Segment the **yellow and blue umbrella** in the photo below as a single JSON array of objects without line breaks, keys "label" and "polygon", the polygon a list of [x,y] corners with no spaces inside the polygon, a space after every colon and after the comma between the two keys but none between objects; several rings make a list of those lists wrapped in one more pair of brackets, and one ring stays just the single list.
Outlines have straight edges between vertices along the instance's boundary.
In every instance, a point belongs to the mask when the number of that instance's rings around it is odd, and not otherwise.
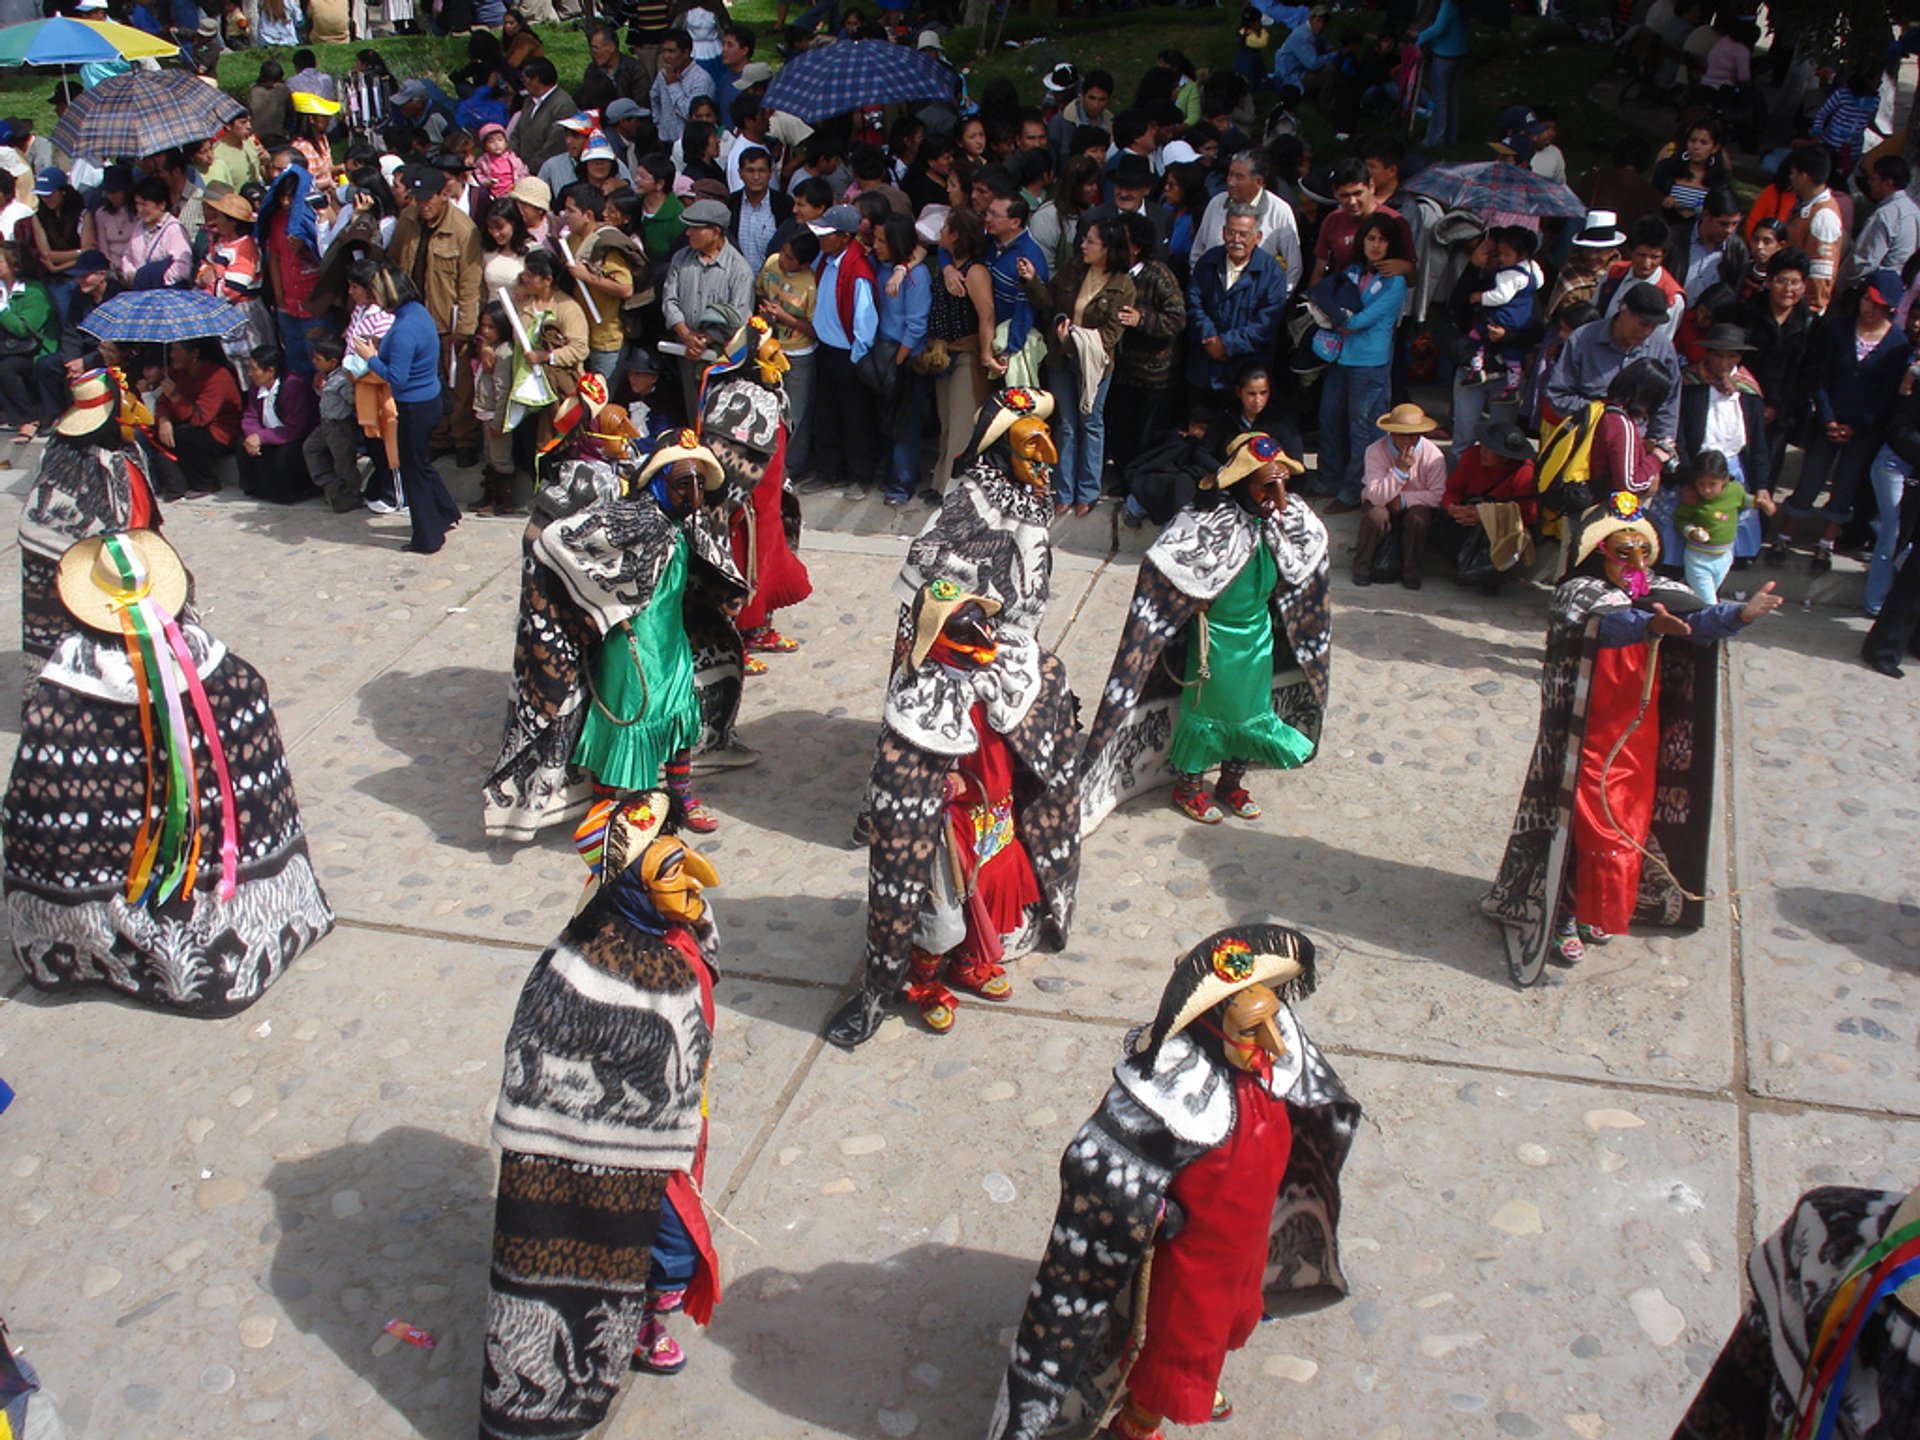
[{"label": "yellow and blue umbrella", "polygon": [[0,66],[51,65],[82,65],[118,59],[162,58],[179,54],[179,45],[133,27],[111,22],[84,21],[64,16],[0,27]]}]

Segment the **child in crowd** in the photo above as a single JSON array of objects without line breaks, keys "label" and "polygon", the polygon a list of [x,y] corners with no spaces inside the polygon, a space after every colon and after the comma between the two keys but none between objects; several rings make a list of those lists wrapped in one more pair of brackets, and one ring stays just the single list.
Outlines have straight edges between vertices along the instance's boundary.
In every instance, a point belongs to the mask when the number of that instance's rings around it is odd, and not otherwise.
[{"label": "child in crowd", "polygon": [[1260,79],[1270,67],[1270,58],[1267,53],[1270,43],[1270,34],[1263,16],[1255,6],[1249,5],[1243,7],[1238,27],[1233,72],[1252,81]]},{"label": "child in crowd", "polygon": [[477,135],[482,152],[475,158],[474,173],[476,181],[485,187],[491,197],[497,199],[507,195],[515,183],[529,173],[524,161],[508,148],[506,131],[503,125],[492,123],[481,126]]},{"label": "child in crowd", "polygon": [[1757,221],[1749,232],[1749,243],[1752,260],[1747,274],[1743,277],[1740,289],[1740,300],[1744,303],[1752,302],[1766,289],[1768,277],[1767,268],[1772,258],[1785,244],[1786,228],[1783,221],[1768,218]]},{"label": "child in crowd", "polygon": [[313,385],[317,396],[318,419],[301,448],[312,483],[322,490],[332,511],[343,513],[362,508],[358,454],[360,430],[355,418],[354,377],[343,368],[345,345],[338,335],[317,327],[308,334],[314,372]]},{"label": "child in crowd", "polygon": [[797,480],[810,473],[811,409],[816,341],[812,320],[817,294],[813,265],[819,254],[819,241],[804,227],[788,238],[764,264],[757,283],[759,313],[769,322],[790,366],[783,385],[789,402],[788,438],[785,465],[787,477]]},{"label": "child in crowd", "polygon": [[1732,566],[1735,533],[1741,511],[1756,507],[1768,517],[1776,510],[1772,497],[1764,492],[1750,497],[1742,484],[1731,479],[1726,457],[1717,450],[1701,451],[1680,489],[1673,522],[1684,540],[1684,579],[1703,603],[1716,603],[1719,588]]},{"label": "child in crowd", "polygon": [[504,427],[512,376],[512,348],[510,323],[502,306],[497,302],[487,305],[471,340],[468,362],[474,374],[473,409],[480,426],[483,444],[483,503],[472,508],[476,515],[508,515],[515,514],[512,491],[515,475],[511,437]]},{"label": "child in crowd", "polygon": [[[1498,268],[1490,288],[1468,297],[1481,313],[1467,332],[1478,344],[1471,366],[1485,380],[1501,380],[1504,397],[1517,396],[1520,386],[1525,347],[1512,343],[1512,337],[1531,322],[1536,294],[1544,283],[1544,274],[1533,258],[1538,238],[1535,232],[1518,225],[1495,228],[1493,235]],[[1489,330],[1495,326],[1506,332],[1499,340],[1489,340]]]}]

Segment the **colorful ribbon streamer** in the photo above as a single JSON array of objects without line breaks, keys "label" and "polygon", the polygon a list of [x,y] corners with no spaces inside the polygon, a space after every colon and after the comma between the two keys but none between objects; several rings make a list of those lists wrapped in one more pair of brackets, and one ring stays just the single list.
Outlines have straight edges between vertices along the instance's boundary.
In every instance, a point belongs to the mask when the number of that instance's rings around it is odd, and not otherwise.
[{"label": "colorful ribbon streamer", "polygon": [[1883,1298],[1920,1273],[1920,1220],[1891,1233],[1861,1256],[1833,1292],[1812,1348],[1797,1400],[1797,1417],[1783,1430],[1783,1440],[1832,1440],[1859,1336]]}]

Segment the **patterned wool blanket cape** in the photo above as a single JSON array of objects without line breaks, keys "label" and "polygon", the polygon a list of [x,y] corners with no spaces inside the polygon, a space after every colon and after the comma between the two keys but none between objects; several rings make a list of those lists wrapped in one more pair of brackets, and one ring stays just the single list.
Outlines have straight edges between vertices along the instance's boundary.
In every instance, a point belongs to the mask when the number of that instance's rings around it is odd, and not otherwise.
[{"label": "patterned wool blanket cape", "polygon": [[754,593],[735,622],[743,631],[765,625],[771,612],[797,604],[812,594],[809,574],[797,555],[802,523],[800,499],[786,480],[785,458],[787,446],[786,401],[783,388],[740,375],[709,386],[704,404],[701,439],[719,461],[725,474],[727,506],[731,513],[730,539],[735,565]]},{"label": "patterned wool blanket cape", "polygon": [[571,763],[590,702],[587,676],[600,638],[645,607],[667,566],[676,529],[686,535],[691,549],[685,620],[693,650],[702,732],[696,752],[722,751],[738,745],[734,733],[744,672],[744,652],[737,628],[721,607],[746,590],[729,551],[724,525],[703,509],[685,521],[672,521],[646,493],[632,500],[619,498],[621,481],[613,468],[598,462],[568,461],[538,496],[525,534],[511,697],[499,755],[483,786],[483,825],[489,837],[525,842],[541,829],[577,816],[591,799],[591,782]]},{"label": "patterned wool blanket cape", "polygon": [[[149,483],[135,480],[133,470],[140,462],[138,449],[84,445],[56,438],[46,445],[35,480],[25,499],[19,523],[22,595],[21,614],[23,652],[34,662],[44,661],[74,625],[58,598],[55,582],[59,557],[75,543],[98,534],[124,531],[135,525],[135,488],[139,485],[150,514],[143,528],[162,529],[159,508]],[[190,603],[179,618],[192,618]]]},{"label": "patterned wool blanket cape", "polygon": [[718,1266],[699,1196],[707,1138],[705,1090],[713,1043],[713,963],[718,941],[711,923],[651,935],[621,917],[610,889],[601,892],[537,961],[525,982],[508,1037],[493,1136],[505,1151],[497,1200],[483,1377],[481,1436],[509,1440],[572,1440],[602,1422],[625,1377],[644,1313],[652,1244],[664,1201],[671,1200],[699,1254],[685,1309],[697,1323],[707,1324],[720,1295]]},{"label": "patterned wool blanket cape", "polygon": [[221,735],[236,797],[238,857],[236,894],[224,903],[219,896],[221,837],[227,821],[213,760],[196,728],[191,759],[199,790],[200,873],[190,898],[178,892],[159,906],[127,904],[128,871],[142,817],[151,803],[136,680],[123,645],[78,629],[69,617],[68,630],[25,698],[20,740],[0,817],[5,898],[14,953],[34,986],[51,992],[103,985],[145,1003],[198,1016],[234,1015],[256,1001],[294,959],[331,930],[335,919],[313,869],[291,777],[264,680],[250,665],[189,619],[179,625]]},{"label": "patterned wool blanket cape", "polygon": [[1184,509],[1172,519],[1143,559],[1119,644],[1080,762],[1082,834],[1090,834],[1113,809],[1131,797],[1171,784],[1175,777],[1169,761],[1194,617],[1225,590],[1253,556],[1255,544],[1265,542],[1278,563],[1279,579],[1270,604],[1275,630],[1272,705],[1278,716],[1318,747],[1327,703],[1331,642],[1328,539],[1324,526],[1303,499],[1293,495],[1278,518],[1262,522],[1229,501],[1207,510]]},{"label": "patterned wool blanket cape", "polygon": [[[1183,1168],[1227,1140],[1236,1122],[1231,1073],[1183,1032],[1164,1041],[1148,1075],[1133,1060],[1137,1030],[1127,1036],[1125,1052],[1101,1105],[1070,1141],[1061,1160],[1061,1194],[1046,1251],[1024,1310],[988,1432],[990,1440],[1091,1436],[1124,1384],[1130,1328],[1143,1300],[1140,1289],[1173,1180]],[[1344,1296],[1348,1285],[1339,1260],[1340,1176],[1362,1112],[1285,1002],[1311,992],[1311,971],[1282,990],[1283,1003],[1276,1017],[1289,1054],[1275,1063],[1269,1093],[1284,1101],[1293,1132],[1291,1157],[1274,1202],[1263,1291],[1268,1311],[1297,1306],[1314,1292]]]},{"label": "patterned wool blanket cape", "polygon": [[[1751,1252],[1747,1268],[1754,1295],[1675,1432],[1672,1440],[1777,1440],[1798,1412],[1797,1403],[1812,1344],[1838,1286],[1851,1268],[1888,1235],[1905,1194],[1848,1187],[1824,1187],[1801,1195],[1787,1224]],[[1846,1382],[1840,1391],[1835,1435],[1844,1440],[1900,1440],[1920,1433],[1920,1321],[1897,1301],[1887,1297],[1871,1311],[1860,1330]]]},{"label": "patterned wool blanket cape", "polygon": [[[1552,943],[1552,924],[1572,860],[1572,816],[1589,708],[1601,613],[1633,603],[1623,590],[1598,577],[1574,576],[1557,587],[1552,598],[1542,674],[1540,723],[1506,851],[1482,911],[1503,928],[1509,964],[1516,981],[1528,985],[1538,977]],[[1660,646],[1658,714],[1646,720],[1659,726],[1660,739],[1653,824],[1645,847],[1665,864],[1644,863],[1633,922],[1692,929],[1704,923],[1705,906],[1681,893],[1705,894],[1717,737],[1718,647],[1666,642]],[[1682,583],[1654,576],[1650,594],[1693,598]]]},{"label": "patterned wool blanket cape", "polygon": [[893,588],[906,618],[924,586],[938,579],[950,580],[966,592],[1001,602],[997,622],[1037,635],[1049,597],[1052,557],[1049,530],[1052,520],[1051,497],[1039,493],[1007,472],[997,457],[988,456],[966,469],[913,541]]},{"label": "patterned wool blanket cape", "polygon": [[958,758],[978,747],[969,713],[976,701],[984,705],[987,723],[1003,737],[1016,765],[1012,822],[1032,864],[1041,899],[1019,931],[1001,937],[1007,958],[1064,947],[1072,922],[1080,857],[1078,799],[1072,756],[1077,711],[1062,661],[1012,624],[996,624],[997,659],[981,670],[964,675],[929,660],[916,671],[897,670],[892,680],[869,786],[871,836],[864,982],[861,989],[828,1024],[827,1037],[847,1047],[868,1038],[909,972],[912,936],[930,887],[945,817],[947,779]]}]

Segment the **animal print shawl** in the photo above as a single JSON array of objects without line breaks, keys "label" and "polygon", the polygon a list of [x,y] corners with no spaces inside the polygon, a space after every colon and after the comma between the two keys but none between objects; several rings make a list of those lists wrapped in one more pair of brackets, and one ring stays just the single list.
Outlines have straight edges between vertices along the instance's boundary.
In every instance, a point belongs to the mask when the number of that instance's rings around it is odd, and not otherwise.
[{"label": "animal print shawl", "polygon": [[[1227,1139],[1235,1123],[1232,1088],[1222,1066],[1183,1032],[1161,1045],[1149,1075],[1133,1063],[1135,1030],[1100,1107],[1069,1142],[1061,1162],[1061,1194],[1046,1250],[1019,1326],[988,1433],[991,1440],[1092,1435],[1124,1382],[1129,1334],[1143,1262],[1148,1261],[1177,1172]],[[1343,1296],[1349,1287],[1339,1261],[1340,1175],[1362,1111],[1284,1001],[1276,1017],[1289,1054],[1276,1064],[1269,1092],[1284,1100],[1293,1132],[1290,1162],[1274,1201],[1263,1290],[1269,1313],[1298,1308],[1311,1296]]]},{"label": "animal print shawl", "polygon": [[[1504,929],[1509,965],[1518,984],[1536,981],[1551,943],[1553,918],[1572,857],[1571,819],[1588,714],[1601,612],[1631,604],[1625,592],[1598,577],[1576,576],[1558,586],[1552,599],[1541,680],[1541,716],[1532,755],[1500,870],[1480,909]],[[1685,890],[1704,895],[1717,739],[1718,648],[1675,643],[1660,646],[1659,744],[1655,808],[1647,849],[1664,860]],[[1634,922],[1695,929],[1704,921],[1704,904],[1687,900],[1663,866],[1647,862],[1642,869]],[[1655,577],[1652,591],[1691,595],[1679,582]]]},{"label": "animal print shawl", "polygon": [[[871,826],[865,980],[861,989],[830,1021],[826,1038],[848,1049],[870,1038],[908,973],[912,933],[927,896],[940,839],[953,755],[925,747],[894,729],[892,720],[880,735],[869,788]],[[1002,734],[1015,762],[1013,822],[1033,866],[1042,902],[1022,932],[1002,939],[1009,959],[1038,947],[1055,950],[1065,945],[1072,921],[1080,856],[1077,790],[1071,758],[1077,711],[1062,662],[1023,634],[1018,637],[1038,653],[1038,691],[1018,709],[1019,718]],[[1011,625],[999,626],[1002,645],[1016,633]]]},{"label": "animal print shawl", "polygon": [[[98,447],[55,438],[47,445],[34,481],[26,496],[19,521],[22,591],[21,619],[23,652],[34,662],[46,659],[73,624],[58,600],[55,581],[58,558],[72,545],[93,535],[127,528],[133,511],[133,482],[130,470],[137,452],[111,447]],[[158,504],[155,499],[152,528],[160,528]],[[191,603],[182,609],[181,619],[193,617]]]},{"label": "animal print shawl", "polygon": [[897,598],[910,609],[923,587],[935,579],[949,579],[968,593],[1000,601],[999,622],[1037,635],[1049,595],[1052,558],[1050,540],[1051,500],[1008,474],[994,458],[978,462],[961,476],[913,542],[894,587]]},{"label": "animal print shawl", "polygon": [[1328,690],[1331,642],[1328,541],[1324,526],[1303,499],[1292,497],[1278,519],[1260,523],[1235,504],[1179,511],[1143,559],[1117,652],[1080,763],[1082,834],[1090,834],[1123,800],[1173,782],[1169,757],[1185,671],[1190,620],[1225,590],[1264,540],[1278,564],[1279,578],[1270,606],[1275,626],[1273,706],[1278,716],[1319,746]]}]

